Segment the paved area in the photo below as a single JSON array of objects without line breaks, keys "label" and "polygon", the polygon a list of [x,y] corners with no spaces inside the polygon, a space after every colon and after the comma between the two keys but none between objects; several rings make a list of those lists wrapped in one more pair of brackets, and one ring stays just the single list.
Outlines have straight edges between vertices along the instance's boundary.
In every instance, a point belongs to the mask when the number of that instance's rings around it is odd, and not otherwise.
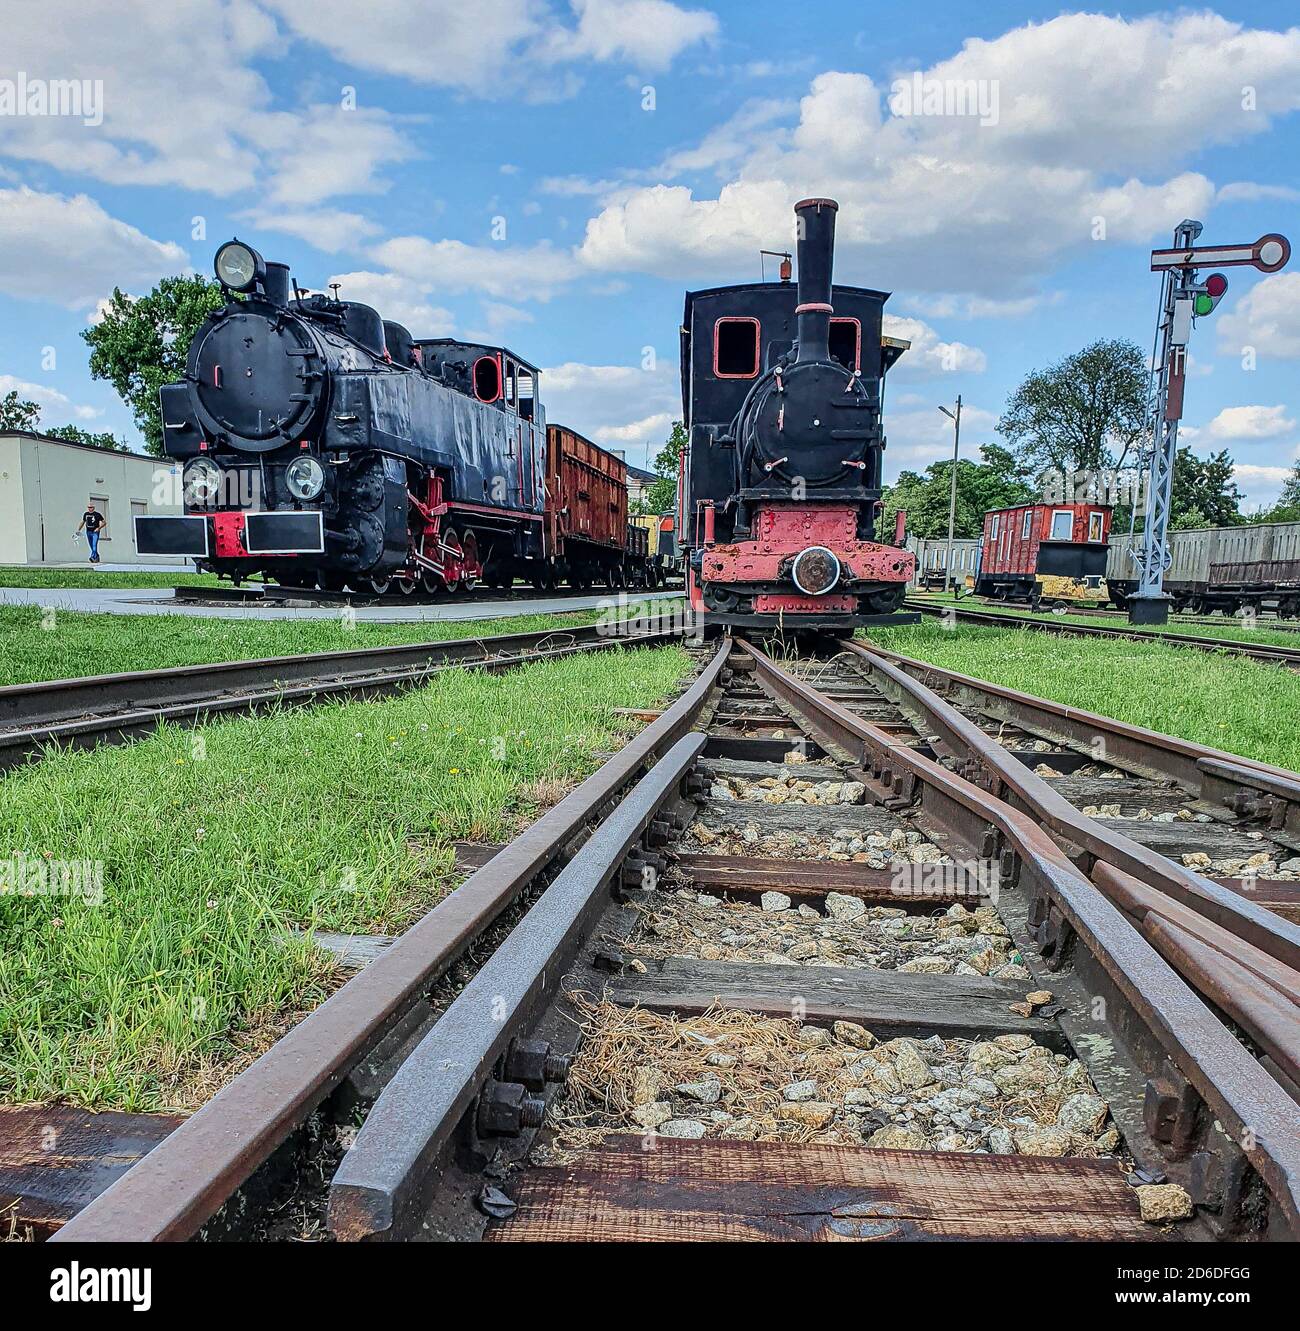
[{"label": "paved area", "polygon": [[[133,588],[0,588],[0,604],[34,605],[64,610],[121,614],[175,614],[192,617],[237,620],[302,619],[339,619],[345,606],[269,606],[243,605],[197,606],[175,601],[170,591]],[[579,611],[681,598],[681,591],[664,591],[633,594],[576,595],[528,599],[489,600],[470,598],[463,600],[424,604],[392,604],[352,607],[357,621],[399,623],[445,620],[457,621]]]}]

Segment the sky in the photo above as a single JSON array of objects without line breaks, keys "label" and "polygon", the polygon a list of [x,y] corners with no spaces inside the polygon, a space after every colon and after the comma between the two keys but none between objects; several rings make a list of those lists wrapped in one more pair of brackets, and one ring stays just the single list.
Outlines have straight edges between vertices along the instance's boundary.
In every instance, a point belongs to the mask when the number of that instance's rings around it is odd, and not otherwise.
[{"label": "sky", "polygon": [[[171,0],[166,6],[132,0],[8,0],[0,59],[0,386],[41,404],[44,424],[113,431],[140,445],[130,415],[108,384],[91,380],[80,333],[115,287],[140,295],[166,274],[210,270],[216,246],[234,234],[291,266],[300,285],[371,303],[419,336],[456,335],[506,344],[540,367],[547,414],[646,465],[681,412],[676,341],[684,290],[761,278],[760,250],[791,247],[794,201],[812,194],[839,200],[836,280],[890,291],[888,332],[912,340],[887,392],[886,481],[950,453],[952,424],[936,408],[963,397],[963,456],[994,439],[1001,408],[1024,375],[1105,336],[1150,345],[1159,293],[1147,256],[1187,216],[1206,224],[1200,243],[1240,243],[1277,230],[1300,242],[1300,32],[1294,0],[1169,9],[1124,4],[1098,13],[1006,1],[697,3],[651,0]],[[1275,276],[1233,268],[1227,295],[1194,330],[1183,439],[1199,454],[1229,448],[1249,509],[1270,503],[1300,452],[1300,256]],[[59,115],[14,114],[38,83],[72,79],[82,100]]]}]

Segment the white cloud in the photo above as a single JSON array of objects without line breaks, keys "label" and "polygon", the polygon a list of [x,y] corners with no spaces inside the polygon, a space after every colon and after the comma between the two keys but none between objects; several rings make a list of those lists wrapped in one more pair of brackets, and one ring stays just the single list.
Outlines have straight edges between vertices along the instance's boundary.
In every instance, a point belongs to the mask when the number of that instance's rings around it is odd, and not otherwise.
[{"label": "white cloud", "polygon": [[0,292],[27,299],[52,301],[71,309],[90,309],[116,286],[129,290],[152,286],[159,278],[189,268],[187,252],[177,244],[153,240],[141,231],[109,215],[98,203],[83,194],[70,197],[24,189],[0,189]]},{"label": "white cloud", "polygon": [[713,35],[718,25],[713,15],[659,0],[572,0],[568,23],[558,8],[531,0],[427,0],[415,5],[406,0],[368,0],[363,23],[352,0],[318,0],[306,7],[297,0],[263,0],[302,40],[319,43],[345,64],[488,97],[524,91],[539,98],[571,94],[578,87],[574,79],[552,73],[555,66],[584,61],[622,61],[641,69],[661,69],[683,50]]},{"label": "white cloud", "polygon": [[1295,421],[1286,417],[1284,405],[1267,406],[1263,405],[1245,405],[1223,409],[1208,424],[1205,431],[1215,439],[1253,441],[1274,438],[1291,432],[1295,427]]},{"label": "white cloud", "polygon": [[640,467],[653,458],[666,439],[673,420],[681,418],[680,386],[676,364],[660,359],[652,371],[635,367],[567,362],[543,371],[541,389],[549,420],[568,425],[600,443],[626,449],[630,461]]},{"label": "white cloud", "polygon": [[918,319],[898,316],[886,313],[883,318],[882,335],[911,341],[911,345],[891,372],[891,378],[903,377],[913,379],[949,373],[982,373],[988,365],[985,353],[979,349],[957,341],[943,341],[932,326]]},{"label": "white cloud", "polygon": [[1246,495],[1250,506],[1247,510],[1270,505],[1276,501],[1283,485],[1293,472],[1293,466],[1265,466],[1238,463],[1233,466],[1233,478]]},{"label": "white cloud", "polygon": [[385,319],[401,323],[417,339],[448,336],[453,332],[455,320],[450,311],[427,300],[427,291],[394,274],[356,271],[332,276],[328,285],[338,284],[340,298],[370,305]]},{"label": "white cloud", "polygon": [[1218,326],[1219,351],[1241,355],[1246,347],[1254,348],[1260,358],[1300,359],[1300,272],[1281,272],[1264,277],[1229,309],[1223,311]]},{"label": "white cloud", "polygon": [[416,235],[391,238],[374,249],[371,257],[425,290],[461,291],[476,290],[499,298],[547,300],[555,290],[577,276],[579,269],[572,255],[547,243],[513,248],[503,245],[472,246],[457,240],[432,241]]},{"label": "white cloud", "polygon": [[0,374],[0,397],[16,391],[20,399],[35,402],[41,409],[41,425],[46,426],[57,426],[69,423],[69,417],[74,417],[79,421],[91,421],[103,414],[101,409],[75,403],[63,393],[51,387],[22,380],[7,374]]},{"label": "white cloud", "polygon": [[[997,124],[982,125],[978,116],[894,116],[886,104],[889,88],[862,74],[830,71],[815,77],[792,125],[763,124],[738,145],[734,124],[721,127],[732,176],[711,199],[671,182],[618,192],[588,224],[579,256],[594,268],[644,271],[667,277],[722,277],[748,271],[756,249],[788,242],[792,204],[804,194],[828,194],[840,200],[838,274],[841,280],[1015,301],[1031,293],[1033,279],[1072,251],[1103,243],[1145,243],[1167,234],[1181,217],[1203,215],[1214,199],[1212,183],[1183,165],[1206,146],[1245,141],[1300,104],[1300,28],[1283,34],[1249,29],[1211,14],[1182,14],[1130,20],[1076,13],[1017,28],[989,41],[968,40],[956,55],[922,72],[926,79],[986,80],[999,88]],[[1240,105],[1242,84],[1254,86],[1260,110],[1244,111]],[[708,134],[701,142],[705,165],[712,158]],[[1230,70],[1231,77],[1207,77],[1206,71]],[[1106,241],[1092,239],[1101,218]]]},{"label": "white cloud", "polygon": [[320,251],[333,254],[345,250],[355,250],[379,234],[381,227],[362,215],[354,212],[328,209],[306,210],[287,209],[283,210],[255,209],[240,215],[240,219],[260,230],[284,233],[306,241]]},{"label": "white cloud", "polygon": [[484,301],[482,305],[483,325],[479,328],[467,331],[466,338],[492,344],[508,341],[506,334],[524,325],[535,322],[535,316],[528,311],[504,302]]},{"label": "white cloud", "polygon": [[[5,14],[5,55],[7,68],[57,72],[61,77],[103,80],[103,123],[95,128],[69,117],[7,118],[2,153],[11,158],[39,162],[117,185],[177,186],[222,195],[266,187],[275,199],[301,207],[338,193],[378,189],[383,166],[413,154],[393,118],[375,107],[346,111],[328,104],[283,109],[251,60],[283,55],[286,43],[271,16],[248,0],[173,0],[140,18],[115,5],[48,0],[40,6],[17,6]],[[350,31],[364,30],[353,17]]]},{"label": "white cloud", "polygon": [[[933,462],[951,458],[953,446],[953,422],[938,410],[937,405],[902,411],[891,408],[891,398],[887,388],[885,403],[885,425],[887,445],[884,457],[887,483],[892,483],[901,470],[922,471]],[[996,415],[974,404],[964,402],[962,412],[962,434],[961,457],[978,461],[980,444],[992,438],[997,419]]]},{"label": "white cloud", "polygon": [[1287,186],[1255,183],[1256,182],[1232,182],[1219,188],[1215,195],[1216,202],[1251,202],[1271,200],[1294,201],[1300,200],[1300,191]]}]

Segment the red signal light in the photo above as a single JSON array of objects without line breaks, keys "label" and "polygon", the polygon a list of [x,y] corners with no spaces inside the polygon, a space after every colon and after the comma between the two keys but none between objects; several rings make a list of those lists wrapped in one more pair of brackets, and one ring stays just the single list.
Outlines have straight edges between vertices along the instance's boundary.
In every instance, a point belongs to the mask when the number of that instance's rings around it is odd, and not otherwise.
[{"label": "red signal light", "polygon": [[1220,273],[1210,274],[1205,283],[1206,291],[1211,296],[1215,298],[1221,297],[1227,289],[1228,283],[1226,277]]}]

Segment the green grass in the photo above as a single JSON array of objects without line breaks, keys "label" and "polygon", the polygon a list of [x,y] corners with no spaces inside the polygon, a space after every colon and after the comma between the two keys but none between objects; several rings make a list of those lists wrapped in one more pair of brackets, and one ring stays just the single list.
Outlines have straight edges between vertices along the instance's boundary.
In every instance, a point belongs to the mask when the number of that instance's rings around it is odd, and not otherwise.
[{"label": "green grass", "polygon": [[[604,613],[596,610],[561,614],[539,614],[497,619],[380,624],[359,620],[349,629],[341,619],[307,620],[227,620],[168,615],[118,615],[44,610],[34,606],[0,606],[0,685],[213,662],[492,635],[564,629],[594,622]],[[671,609],[672,602],[654,603]]]},{"label": "green grass", "polygon": [[0,587],[49,588],[81,589],[98,587],[155,589],[176,586],[221,586],[215,574],[173,573],[143,569],[126,571],[101,571],[88,566],[84,568],[58,568],[18,565],[0,565]]},{"label": "green grass", "polygon": [[1300,730],[1293,721],[1300,712],[1300,674],[1282,667],[1203,650],[1156,643],[1051,636],[1032,631],[977,627],[962,622],[950,630],[930,619],[920,625],[869,633],[869,638],[883,647],[950,669],[1114,718],[1294,770],[1300,770]]},{"label": "green grass", "polygon": [[[1144,631],[1205,637],[1295,648],[1300,647],[1300,631],[1268,626],[1273,622],[1265,619],[1257,620],[1259,628],[1244,628],[1230,616],[1219,622],[1186,623],[1171,619],[1168,624]],[[1118,617],[1071,613],[1056,615],[1046,611],[1035,613],[1023,607],[987,603],[969,598],[961,598],[956,603],[958,609],[975,613],[1007,614],[1056,623],[1093,625],[1122,630],[1129,627],[1127,620]],[[945,606],[953,605],[952,599],[937,595],[923,595],[914,598]]]},{"label": "green grass", "polygon": [[67,896],[0,894],[0,1099],[13,1102],[61,1101],[138,1111],[193,1106],[338,982],[327,957],[308,941],[283,939],[290,926],[377,933],[404,929],[446,892],[454,839],[505,840],[559,794],[564,783],[595,769],[594,751],[615,747],[625,722],[611,708],[649,706],[670,693],[689,667],[683,651],[640,649],[533,664],[498,676],[452,671],[428,685],[384,701],[333,704],[185,730],[169,727],[130,746],[58,754],[6,776],[0,812],[0,862],[22,855],[102,864],[103,902]]}]

